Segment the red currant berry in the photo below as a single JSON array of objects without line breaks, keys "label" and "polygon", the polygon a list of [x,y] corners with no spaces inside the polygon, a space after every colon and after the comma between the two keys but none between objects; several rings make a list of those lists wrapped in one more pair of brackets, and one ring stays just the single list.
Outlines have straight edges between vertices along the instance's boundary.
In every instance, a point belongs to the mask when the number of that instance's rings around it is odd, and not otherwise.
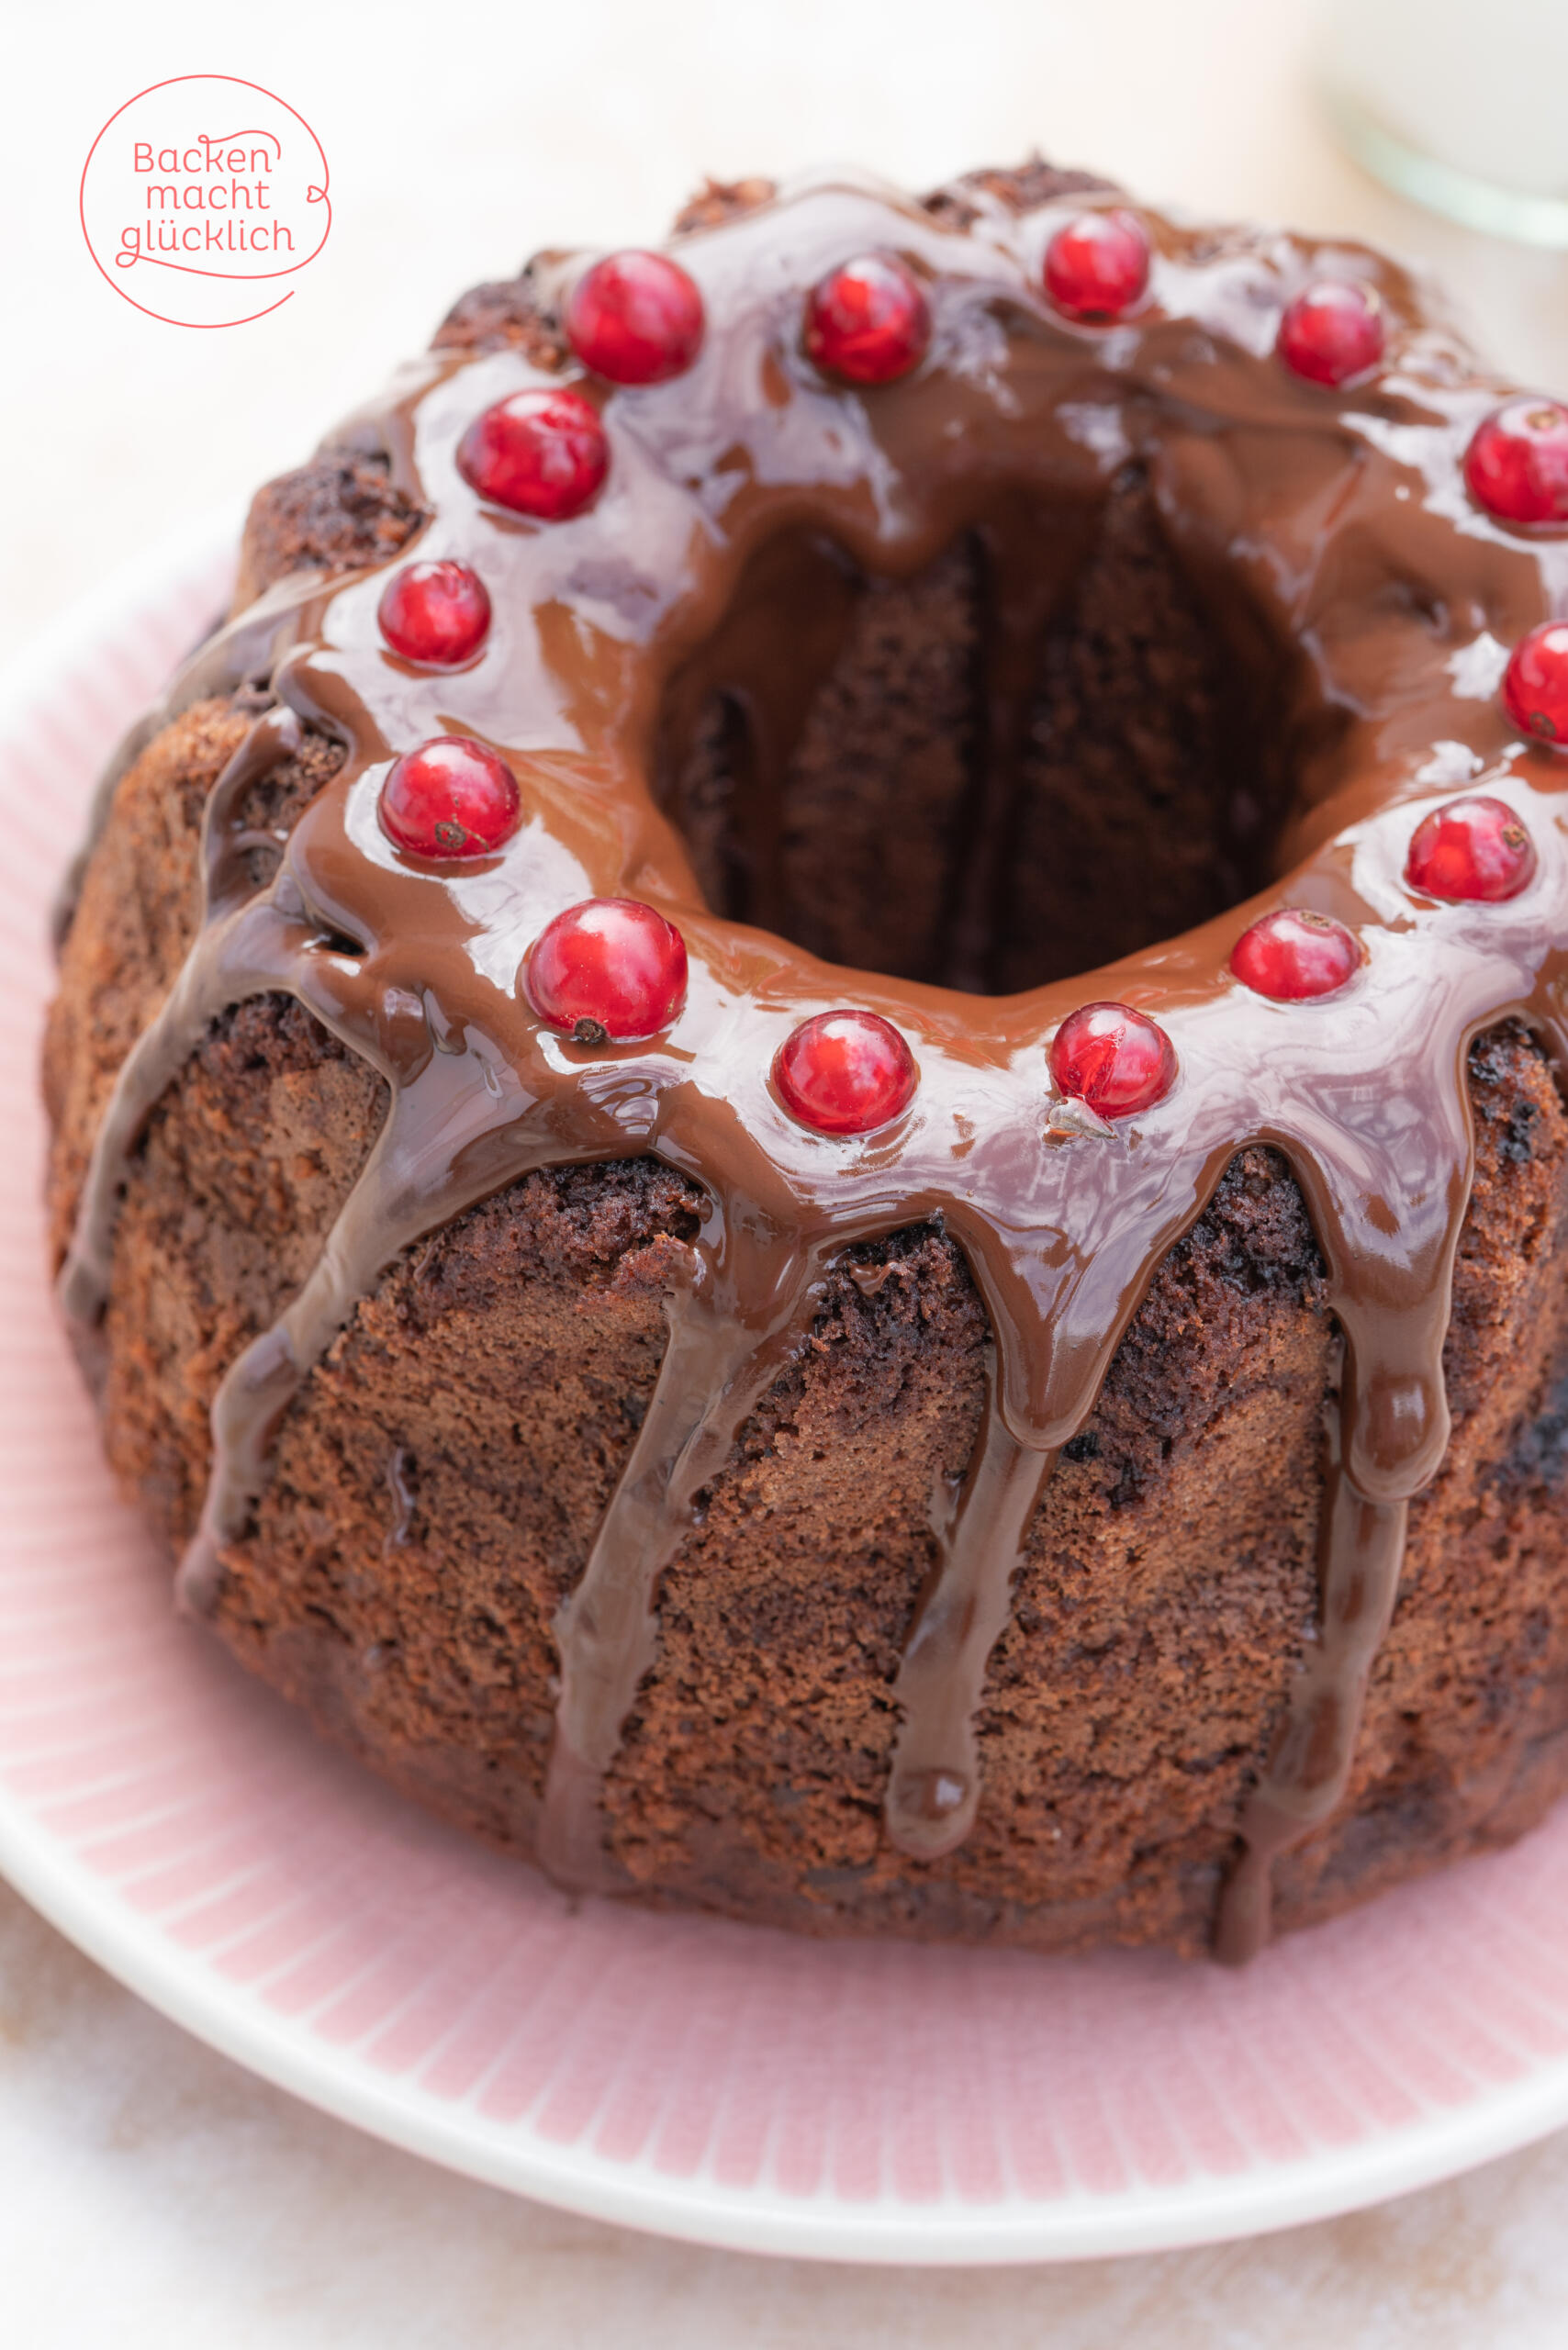
[{"label": "red currant berry", "polygon": [[457,463],[464,478],[482,497],[519,513],[547,520],[563,520],[578,513],[590,503],[602,485],[608,466],[608,446],[599,416],[579,394],[565,388],[523,390],[487,408],[470,424],[460,444]]},{"label": "red currant berry", "polygon": [[1101,1002],[1080,1008],[1064,1021],[1049,1046],[1048,1067],[1059,1091],[1111,1119],[1150,1108],[1168,1092],[1176,1074],[1176,1056],[1168,1035],[1156,1023],[1126,1005]]},{"label": "red currant berry", "polygon": [[568,1032],[584,1044],[643,1039],[669,1025],[685,1003],[689,960],[682,934],[649,905],[625,899],[592,899],[568,909],[547,924],[528,954],[522,978],[532,1008],[550,1027]]},{"label": "red currant berry", "polygon": [[396,760],[382,787],[379,819],[388,836],[401,850],[440,861],[482,857],[500,848],[518,828],[521,800],[513,773],[494,751],[468,737],[440,735]]},{"label": "red currant berry", "polygon": [[1276,1001],[1298,1001],[1331,994],[1345,985],[1360,967],[1362,952],[1353,934],[1334,919],[1306,909],[1282,909],[1263,916],[1242,934],[1232,952],[1229,967],[1234,976],[1257,993]]},{"label": "red currant berry", "polygon": [[1494,797],[1475,796],[1455,800],[1426,817],[1413,834],[1406,867],[1406,882],[1426,895],[1454,901],[1504,901],[1517,896],[1533,878],[1537,866],[1536,852],[1529,833],[1512,808]]},{"label": "red currant berry", "polygon": [[907,1108],[917,1085],[918,1070],[907,1041],[890,1022],[868,1011],[846,1009],[815,1015],[798,1025],[777,1053],[773,1066],[773,1080],[788,1112],[799,1122],[822,1133],[837,1136],[860,1135],[885,1125]]},{"label": "red currant berry", "polygon": [[1338,388],[1374,370],[1383,358],[1385,338],[1383,307],[1374,289],[1360,282],[1326,280],[1308,285],[1288,305],[1282,319],[1276,347],[1282,359],[1296,375],[1317,384]]},{"label": "red currant berry", "polygon": [[1510,658],[1504,679],[1503,697],[1509,714],[1521,729],[1538,738],[1568,750],[1568,621],[1559,621],[1540,625],[1518,643]]},{"label": "red currant berry", "polygon": [[1568,408],[1556,401],[1527,395],[1515,397],[1484,420],[1471,441],[1463,464],[1467,487],[1477,502],[1498,520],[1522,526],[1568,526]]},{"label": "red currant berry", "polygon": [[566,308],[566,329],[570,347],[585,366],[617,385],[640,386],[666,381],[685,372],[697,358],[704,335],[702,297],[689,275],[672,260],[655,252],[627,250],[598,261],[578,279]]},{"label": "red currant berry", "polygon": [[872,252],[847,262],[818,283],[807,298],[803,338],[806,352],[817,368],[855,385],[877,386],[897,379],[917,365],[928,348],[931,332],[930,308],[920,285],[904,263],[891,257]]},{"label": "red currant berry", "polygon": [[1138,302],[1147,289],[1151,256],[1147,234],[1137,218],[1127,210],[1084,211],[1058,229],[1047,247],[1044,263],[1045,288],[1054,305],[1070,318],[1085,322],[1110,322],[1121,318]]},{"label": "red currant berry", "polygon": [[460,666],[476,653],[488,632],[491,615],[490,599],[481,579],[470,567],[452,560],[429,560],[408,565],[394,575],[384,590],[377,611],[382,635],[392,651],[411,663],[440,668]]}]

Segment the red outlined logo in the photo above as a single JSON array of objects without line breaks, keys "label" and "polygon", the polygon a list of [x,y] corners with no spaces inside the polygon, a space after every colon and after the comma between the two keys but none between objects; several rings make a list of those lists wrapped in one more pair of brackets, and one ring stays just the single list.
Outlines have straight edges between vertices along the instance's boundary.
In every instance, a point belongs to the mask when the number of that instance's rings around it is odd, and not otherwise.
[{"label": "red outlined logo", "polygon": [[83,230],[95,262],[107,283],[135,308],[167,323],[207,329],[244,323],[267,315],[293,297],[287,282],[320,252],[331,225],[328,164],[316,135],[295,109],[257,84],[230,76],[188,74],[151,85],[124,104],[97,134],[83,170],[79,203]]}]

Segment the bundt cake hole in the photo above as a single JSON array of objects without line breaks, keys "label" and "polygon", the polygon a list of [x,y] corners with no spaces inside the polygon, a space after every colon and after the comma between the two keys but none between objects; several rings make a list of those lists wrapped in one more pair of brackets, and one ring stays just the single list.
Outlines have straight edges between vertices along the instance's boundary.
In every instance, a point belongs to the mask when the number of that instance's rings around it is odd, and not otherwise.
[{"label": "bundt cake hole", "polygon": [[1233,577],[1198,576],[1173,554],[1145,477],[1129,467],[1097,511],[1012,505],[981,522],[910,578],[869,577],[830,539],[804,534],[773,543],[752,563],[718,629],[666,694],[655,779],[664,805],[685,836],[705,900],[717,913],[772,930],[833,963],[991,994],[1024,990],[1111,961],[1210,919],[1266,884],[1291,811],[1303,720],[1291,707],[1296,667]]}]

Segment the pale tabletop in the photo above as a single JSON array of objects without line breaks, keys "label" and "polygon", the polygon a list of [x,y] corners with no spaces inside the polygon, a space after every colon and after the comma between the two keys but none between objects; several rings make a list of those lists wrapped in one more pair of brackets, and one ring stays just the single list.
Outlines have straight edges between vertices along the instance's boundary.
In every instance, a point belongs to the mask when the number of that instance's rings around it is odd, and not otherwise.
[{"label": "pale tabletop", "polygon": [[[1,640],[13,651],[121,563],[294,461],[420,341],[461,285],[512,269],[533,244],[645,240],[696,180],[849,158],[917,185],[1033,148],[1122,176],[1150,199],[1369,237],[1429,263],[1449,284],[1493,355],[1526,383],[1568,386],[1568,260],[1484,244],[1406,209],[1338,159],[1317,121],[1305,67],[1316,10],[1305,0],[726,0],[499,8],[493,0],[334,8],[288,0],[224,21],[215,54],[211,6],[149,0],[134,10],[82,1],[21,19],[0,173],[10,329],[0,408],[8,460]],[[1568,2292],[1568,2136],[1370,2213],[1238,2245],[1065,2268],[942,2273],[813,2267],[666,2244],[520,2202],[395,2153],[256,2082],[140,2005],[0,1887],[0,2318],[6,2344],[241,2350],[635,2344],[642,2350],[985,2344],[1153,2350],[1528,2350],[1562,2341]],[[333,236],[284,312],[252,326],[199,335],[142,319],[94,273],[76,224],[76,178],[96,129],[129,96],[163,76],[221,71],[264,82],[312,122],[332,167]]]}]

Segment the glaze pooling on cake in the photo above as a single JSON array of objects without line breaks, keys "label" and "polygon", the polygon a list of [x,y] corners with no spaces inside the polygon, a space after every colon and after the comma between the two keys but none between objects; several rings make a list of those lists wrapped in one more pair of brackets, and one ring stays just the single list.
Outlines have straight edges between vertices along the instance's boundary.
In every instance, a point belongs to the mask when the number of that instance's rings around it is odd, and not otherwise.
[{"label": "glaze pooling on cake", "polygon": [[[603,1778],[655,1647],[658,1582],[744,1419],[802,1338],[828,1269],[850,1244],[939,1219],[969,1260],[992,1330],[982,1432],[962,1492],[934,1507],[936,1563],[893,1691],[903,1716],[886,1797],[890,1838],[919,1860],[947,1852],[969,1832],[981,1788],[975,1718],[1030,1520],[1060,1450],[1082,1427],[1154,1270],[1249,1143],[1282,1149],[1307,1200],[1345,1348],[1323,1506],[1323,1632],[1249,1810],[1219,1940],[1238,1956],[1267,1932],[1269,1858],[1332,1811],[1349,1768],[1367,1669],[1394,1600],[1407,1500],[1436,1472],[1448,1436],[1440,1359],[1473,1152],[1462,1076],[1470,1038],[1507,1013],[1522,1014],[1562,1061],[1561,763],[1514,735],[1495,696],[1507,650],[1568,594],[1563,544],[1511,536],[1466,497],[1461,459],[1500,397],[1421,316],[1400,274],[1361,252],[1146,224],[1155,258],[1147,302],[1114,325],[1069,323],[1042,291],[1043,253],[1081,200],[1022,214],[972,188],[954,224],[877,189],[816,185],[680,242],[708,321],[700,355],[672,381],[619,392],[573,380],[599,407],[609,452],[603,489],[575,517],[534,523],[477,498],[458,461],[476,418],[563,375],[517,347],[425,361],[381,419],[396,496],[431,517],[410,554],[471,568],[490,596],[491,630],[467,668],[433,676],[388,656],[376,621],[387,565],[338,582],[287,581],[204,653],[174,703],[269,666],[274,697],[207,804],[203,931],[165,1009],[126,1064],[99,1140],[64,1286],[73,1312],[94,1314],[106,1291],[116,1198],[147,1115],[220,1012],[255,994],[291,993],[390,1087],[388,1120],[310,1278],[280,1321],[233,1364],[218,1393],[207,1506],[180,1577],[188,1605],[210,1608],[286,1406],[358,1301],[407,1247],[531,1169],[654,1154],[701,1185],[708,1205],[667,1305],[670,1336],[659,1383],[559,1629],[561,1690],[540,1847],[566,1883],[618,1885],[600,1834]],[[1145,469],[1165,529],[1241,635],[1260,612],[1275,638],[1297,789],[1276,886],[1188,934],[1096,972],[1004,998],[843,970],[709,912],[654,783],[662,715],[672,694],[695,710],[723,689],[724,623],[771,551],[809,531],[872,577],[912,577],[966,537],[982,548],[998,618],[985,725],[996,752],[950,928],[960,971],[1004,859],[1009,766],[1020,754],[1020,643],[1082,524],[1129,464]],[[588,898],[635,898],[679,927],[691,962],[684,1010],[645,1042],[581,1046],[541,1024],[520,977],[533,941],[565,909]],[[498,749],[517,777],[523,822],[496,857],[438,866],[397,851],[378,815],[392,760],[447,733]],[[861,1136],[824,1137],[789,1115],[768,1072],[800,1022],[845,1004],[881,1015],[909,1041],[919,1080],[903,1113]],[[928,354],[898,379],[858,391],[817,372],[801,346],[807,292],[863,253],[890,253],[919,277],[932,317]],[[1507,904],[1422,901],[1404,878],[1418,819],[1473,789],[1506,802],[1536,845],[1538,873]],[[1101,1000],[1132,1006],[1170,1036],[1177,1077],[1161,1100],[1111,1121],[1052,1092],[1046,1051],[1067,1015]],[[1380,374],[1338,391],[1292,374],[1272,347],[1286,303],[1324,275],[1374,285],[1388,345]],[[1365,958],[1342,988],[1316,1001],[1268,1001],[1232,977],[1228,958],[1252,921],[1289,906],[1343,923]],[[289,833],[275,879],[255,894],[236,809],[306,725],[346,744],[344,763]],[[786,628],[745,678],[756,796],[766,811],[798,728],[803,688]],[[577,265],[557,261],[539,297],[560,308]]]}]

